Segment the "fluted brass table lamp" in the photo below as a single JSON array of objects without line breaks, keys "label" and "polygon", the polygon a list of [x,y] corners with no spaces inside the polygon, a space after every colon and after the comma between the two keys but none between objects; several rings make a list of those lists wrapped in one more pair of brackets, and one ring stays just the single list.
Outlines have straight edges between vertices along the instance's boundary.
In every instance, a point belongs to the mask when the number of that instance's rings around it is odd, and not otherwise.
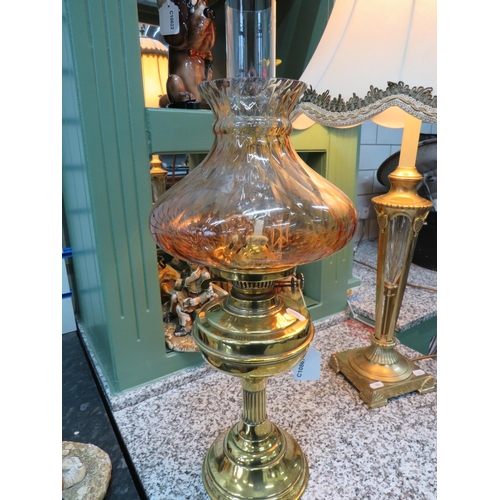
[{"label": "fluted brass table lamp", "polygon": [[420,121],[408,115],[404,133],[399,167],[389,175],[391,186],[389,193],[373,198],[379,228],[375,324],[375,332],[370,336],[371,346],[332,354],[329,365],[338,373],[342,372],[360,391],[361,398],[372,408],[385,405],[388,398],[414,391],[425,393],[435,390],[435,378],[427,374],[414,363],[396,350],[395,330],[418,234],[433,204],[416,193],[422,178],[415,166],[417,140],[420,129]]},{"label": "fluted brass table lamp", "polygon": [[[361,398],[371,407],[384,406],[388,398],[417,390],[424,393],[435,389],[435,380],[396,350],[395,328],[401,305],[417,236],[433,203],[418,196],[417,188],[422,177],[415,168],[421,121],[437,123],[437,97],[431,94],[437,89],[436,70],[436,49],[437,15],[436,0],[336,0],[327,26],[317,49],[301,78],[314,88],[302,100],[296,110],[295,129],[305,129],[315,122],[334,127],[351,127],[370,120],[384,127],[404,128],[399,167],[390,175],[391,189],[387,194],[373,198],[379,227],[375,322],[375,330],[369,347],[333,354],[329,364],[337,373],[342,372],[360,391]],[[330,91],[339,97],[330,98]],[[344,101],[343,96],[353,96]]]},{"label": "fluted brass table lamp", "polygon": [[209,450],[203,464],[202,475],[205,488],[212,499],[261,499],[288,500],[300,498],[309,479],[307,461],[298,444],[288,433],[278,428],[268,419],[266,411],[266,383],[268,378],[288,371],[303,358],[313,337],[314,329],[307,309],[296,301],[276,293],[274,287],[276,281],[292,274],[298,265],[327,257],[345,246],[353,237],[356,226],[356,210],[348,197],[306,165],[295,152],[289,139],[291,128],[289,116],[306,85],[296,80],[256,77],[224,79],[199,84],[200,92],[212,108],[216,116],[213,128],[216,139],[211,151],[201,164],[160,198],[151,212],[151,232],[160,247],[172,255],[210,267],[215,275],[232,283],[231,295],[209,302],[198,313],[192,334],[204,359],[218,370],[241,379],[243,390],[243,409],[240,421],[217,438]]}]

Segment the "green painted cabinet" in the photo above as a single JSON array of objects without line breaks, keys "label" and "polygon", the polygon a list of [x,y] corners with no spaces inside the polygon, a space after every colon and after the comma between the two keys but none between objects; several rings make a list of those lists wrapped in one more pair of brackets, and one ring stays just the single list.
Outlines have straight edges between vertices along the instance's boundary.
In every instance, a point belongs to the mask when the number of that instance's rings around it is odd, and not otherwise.
[{"label": "green painted cabinet", "polygon": [[[142,87],[137,6],[136,0],[77,1],[63,0],[63,122],[62,135],[64,217],[73,254],[75,307],[80,326],[94,358],[109,385],[111,393],[116,394],[170,375],[181,369],[203,363],[200,354],[167,352],[164,341],[155,245],[149,231],[151,200],[149,169],[149,155],[153,153],[206,153],[213,143],[212,112],[145,108]],[[334,130],[315,125],[310,130],[293,133],[293,143],[309,165],[333,182],[354,200],[356,192],[356,173],[360,129]],[[330,258],[305,266],[306,288],[313,319],[325,318],[346,308],[346,289],[351,286],[352,250],[350,246]]]}]

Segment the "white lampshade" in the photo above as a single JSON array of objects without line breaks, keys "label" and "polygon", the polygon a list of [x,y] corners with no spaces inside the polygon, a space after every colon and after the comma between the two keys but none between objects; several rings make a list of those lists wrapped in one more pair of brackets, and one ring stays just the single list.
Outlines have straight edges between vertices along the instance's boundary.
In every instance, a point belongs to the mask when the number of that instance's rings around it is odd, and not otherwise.
[{"label": "white lampshade", "polygon": [[[388,82],[402,82],[410,87],[431,87],[437,95],[437,0],[336,0],[327,27],[311,60],[300,79],[309,85],[319,94],[328,90],[331,97],[341,96],[346,101],[355,94],[360,98],[365,97],[372,87],[384,90],[388,87]],[[403,128],[405,112],[394,106],[369,119],[381,125],[396,128]],[[315,122],[302,114],[294,122],[294,128],[301,129],[306,128]]]},{"label": "white lampshade", "polygon": [[144,90],[145,106],[148,107],[159,108],[159,98],[166,93],[166,84],[168,77],[168,51],[165,45],[154,39],[142,36],[140,38],[143,85]]}]

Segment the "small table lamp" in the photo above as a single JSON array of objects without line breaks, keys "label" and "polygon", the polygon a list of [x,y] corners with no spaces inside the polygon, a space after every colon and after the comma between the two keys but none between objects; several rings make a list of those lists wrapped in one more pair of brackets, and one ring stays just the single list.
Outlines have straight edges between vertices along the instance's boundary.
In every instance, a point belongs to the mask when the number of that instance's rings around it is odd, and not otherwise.
[{"label": "small table lamp", "polygon": [[[436,90],[436,0],[337,0],[324,34],[312,59],[301,78],[313,88],[296,109],[294,128],[304,129],[316,122],[333,127],[348,127],[358,125],[368,119],[384,127],[404,128],[399,167],[390,175],[391,187],[388,193],[373,199],[379,227],[375,323],[370,346],[333,354],[329,364],[337,373],[341,372],[360,390],[360,396],[371,408],[386,405],[388,398],[417,390],[421,393],[435,390],[435,379],[395,350],[395,327],[402,301],[418,233],[433,204],[416,193],[422,177],[415,167],[421,120],[437,123],[437,99],[431,93]],[[330,99],[329,90],[338,94],[338,98]],[[341,95],[353,95],[345,102]]]},{"label": "small table lamp", "polygon": [[152,38],[145,36],[141,33],[140,37],[141,59],[143,85],[144,91],[145,107],[159,108],[159,98],[165,94],[166,84],[168,77],[168,49],[164,44]]},{"label": "small table lamp", "polygon": [[[152,38],[145,36],[141,33],[140,37],[141,59],[143,83],[145,106],[147,107],[160,108],[159,103],[161,96],[165,94],[165,88],[168,75],[168,50],[166,46],[160,42]],[[165,192],[167,171],[162,168],[162,162],[158,155],[153,155],[150,164],[150,171],[153,203]]]}]

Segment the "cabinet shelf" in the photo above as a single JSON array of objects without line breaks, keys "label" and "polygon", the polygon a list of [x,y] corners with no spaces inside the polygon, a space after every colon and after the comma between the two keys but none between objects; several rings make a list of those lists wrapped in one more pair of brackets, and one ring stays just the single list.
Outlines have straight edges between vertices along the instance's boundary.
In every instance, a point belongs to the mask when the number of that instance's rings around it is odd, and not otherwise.
[{"label": "cabinet shelf", "polygon": [[[190,166],[195,166],[213,145],[213,113],[208,110],[159,109],[144,107],[138,31],[137,4],[135,0],[108,0],[104,2],[63,2],[63,188],[64,210],[73,256],[77,316],[88,347],[114,395],[168,376],[184,368],[202,363],[199,353],[175,353],[166,351],[163,328],[155,244],[150,233],[151,188],[149,166],[150,154],[190,154]],[[355,200],[360,127],[349,129],[327,129],[318,124],[309,129],[292,133],[292,143],[306,163]],[[304,291],[312,319],[317,320],[333,315],[346,308],[348,283],[352,278],[352,245],[328,258],[300,268],[306,278]]]}]

